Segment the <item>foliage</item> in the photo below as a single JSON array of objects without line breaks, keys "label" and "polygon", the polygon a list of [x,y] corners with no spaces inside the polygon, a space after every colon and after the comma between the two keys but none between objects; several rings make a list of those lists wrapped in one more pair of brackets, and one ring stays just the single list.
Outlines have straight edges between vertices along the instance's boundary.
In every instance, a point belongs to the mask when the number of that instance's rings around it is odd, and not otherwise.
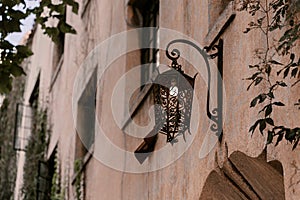
[{"label": "foliage", "polygon": [[35,110],[34,113],[32,131],[28,144],[26,147],[26,158],[24,168],[24,175],[23,179],[24,181],[22,189],[23,197],[24,200],[31,200],[36,198],[37,174],[38,176],[38,165],[39,161],[44,159],[44,154],[46,150],[47,144],[47,139],[49,134],[49,130],[47,126],[47,110]]},{"label": "foliage", "polygon": [[[248,11],[255,21],[250,22],[248,28],[243,32],[247,33],[253,30],[258,30],[264,35],[266,43],[264,47],[256,48],[255,55],[258,61],[253,65],[249,65],[249,68],[254,71],[251,77],[245,79],[251,81],[247,89],[248,90],[252,87],[259,86],[267,86],[264,91],[258,94],[250,103],[250,107],[256,107],[261,104],[262,108],[258,111],[261,117],[251,126],[249,131],[253,134],[258,126],[261,134],[267,133],[267,144],[272,144],[274,137],[278,137],[275,146],[284,138],[288,141],[293,144],[293,149],[297,147],[300,139],[300,127],[295,127],[291,128],[284,125],[278,125],[274,120],[273,110],[286,105],[282,102],[277,100],[276,95],[284,89],[289,87],[287,79],[289,77],[292,82],[290,87],[293,87],[299,83],[300,71],[300,58],[296,59],[296,55],[293,52],[300,35],[300,20],[296,18],[300,7],[300,1],[282,0],[268,0],[264,1],[258,0],[242,0],[240,10]],[[295,106],[299,105],[300,99],[295,104]],[[282,62],[281,60],[288,60],[288,62]],[[299,110],[295,107],[295,111]]]},{"label": "foliage", "polygon": [[74,172],[76,176],[75,181],[75,185],[74,183],[75,188],[75,192],[76,198],[78,200],[80,200],[82,195],[82,180],[83,176],[82,171],[82,163],[83,165],[82,159],[76,159],[74,163]]},{"label": "foliage", "polygon": [[[0,7],[1,18],[0,25],[0,51],[1,55],[0,66],[0,94],[11,92],[13,77],[17,77],[25,74],[25,73],[21,65],[23,60],[33,54],[29,47],[22,45],[13,45],[7,40],[7,36],[11,33],[17,32],[21,32],[21,28],[22,21],[31,14],[36,15],[36,23],[40,24],[45,34],[49,36],[53,41],[57,41],[58,37],[60,33],[77,33],[70,25],[66,23],[66,19],[65,14],[67,5],[71,6],[73,12],[77,14],[78,10],[78,3],[73,0],[62,0],[60,4],[55,4],[50,0],[44,0],[40,1],[40,5],[34,8],[26,8],[25,0],[0,0]],[[49,19],[58,21],[56,27],[52,27],[47,24]],[[25,11],[18,10],[16,7],[24,7]]]},{"label": "foliage", "polygon": [[56,155],[55,160],[54,173],[52,178],[51,195],[51,200],[64,200],[65,191],[64,188],[62,190],[61,184],[61,180],[59,164],[58,158]]},{"label": "foliage", "polygon": [[24,83],[24,77],[20,77],[16,79],[13,85],[13,89],[11,93],[6,96],[0,109],[0,199],[4,199],[8,200],[13,199],[14,190],[16,177],[16,154],[13,147],[14,127],[16,107],[16,103],[20,102],[22,99]]}]

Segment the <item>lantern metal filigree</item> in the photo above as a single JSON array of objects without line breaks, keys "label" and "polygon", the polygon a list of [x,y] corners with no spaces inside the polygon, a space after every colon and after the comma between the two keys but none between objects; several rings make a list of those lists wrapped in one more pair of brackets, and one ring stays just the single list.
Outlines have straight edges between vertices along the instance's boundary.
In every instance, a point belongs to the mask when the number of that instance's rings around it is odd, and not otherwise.
[{"label": "lantern metal filigree", "polygon": [[181,65],[177,61],[180,56],[179,51],[173,50],[170,55],[166,50],[167,57],[172,60],[171,69],[163,73],[159,74],[155,81],[154,91],[155,115],[155,128],[157,132],[167,135],[167,142],[173,143],[177,141],[176,137],[182,134],[185,141],[185,133],[187,130],[190,134],[190,122],[192,106],[194,87],[195,80],[197,73],[193,78],[184,73]]}]

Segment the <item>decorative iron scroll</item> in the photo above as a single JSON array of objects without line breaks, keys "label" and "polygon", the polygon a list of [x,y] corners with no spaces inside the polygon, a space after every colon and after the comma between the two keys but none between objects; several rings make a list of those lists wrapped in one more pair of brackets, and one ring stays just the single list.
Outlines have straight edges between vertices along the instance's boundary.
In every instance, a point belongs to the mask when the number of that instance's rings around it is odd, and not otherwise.
[{"label": "decorative iron scroll", "polygon": [[[222,118],[223,96],[223,84],[222,79],[223,73],[222,75],[223,67],[223,41],[221,38],[217,44],[210,47],[204,47],[203,49],[199,47],[194,43],[188,40],[182,39],[177,39],[172,41],[167,45],[166,52],[167,57],[172,61],[171,67],[183,74],[183,72],[180,65],[178,65],[177,61],[180,56],[180,52],[178,49],[174,49],[170,52],[169,50],[170,46],[176,43],[181,43],[189,45],[195,48],[199,54],[203,57],[207,69],[208,77],[207,103],[206,108],[207,116],[213,123],[209,129],[214,132],[218,137],[220,142],[222,138]],[[211,80],[211,71],[208,59],[214,59],[217,57],[218,59],[217,63],[219,73],[216,78],[217,80],[217,103],[216,107],[211,110],[210,109],[212,106],[210,102]],[[184,128],[178,130],[178,134],[180,133],[185,134],[181,132],[188,129],[189,131],[190,121],[191,107],[192,101],[188,98],[193,97],[193,92],[191,93],[188,92],[186,101],[181,105],[185,106],[185,113],[182,115],[180,112],[180,117],[182,117],[182,123],[181,118],[177,121],[179,122],[179,127],[183,126]],[[168,94],[167,87],[165,90],[161,88],[161,92],[165,95]],[[163,131],[168,127],[165,123],[161,130]],[[170,139],[177,137],[173,136],[173,132],[172,131]],[[192,88],[194,88],[194,81],[192,84]],[[157,111],[157,115],[162,112]],[[209,54],[210,50],[214,53]],[[165,118],[157,118],[162,120]],[[163,115],[168,117],[168,114]]]}]

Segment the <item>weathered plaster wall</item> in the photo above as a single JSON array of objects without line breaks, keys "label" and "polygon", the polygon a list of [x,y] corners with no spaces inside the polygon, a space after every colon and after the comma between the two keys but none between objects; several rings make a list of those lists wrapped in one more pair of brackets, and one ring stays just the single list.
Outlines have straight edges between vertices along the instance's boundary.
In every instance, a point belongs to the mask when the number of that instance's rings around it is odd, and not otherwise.
[{"label": "weathered plaster wall", "polygon": [[[179,159],[161,170],[139,174],[121,172],[106,166],[93,157],[87,162],[84,170],[86,179],[85,186],[86,199],[199,199],[206,179],[212,170],[222,166],[227,157],[235,151],[239,150],[255,158],[264,150],[266,138],[256,131],[252,138],[247,131],[257,116],[257,112],[249,107],[249,99],[262,89],[261,87],[246,93],[247,81],[241,80],[251,74],[246,66],[254,62],[252,51],[264,41],[257,32],[252,32],[246,35],[242,33],[246,27],[249,20],[247,13],[236,12],[236,17],[222,35],[224,42],[224,82],[226,98],[224,100],[224,136],[221,143],[217,143],[211,152],[204,158],[199,159],[199,152],[202,145],[206,140],[207,135],[212,134],[208,131],[209,121],[205,115],[206,97],[206,74],[201,74],[197,77],[195,87],[195,99],[199,100],[199,121],[194,123],[199,125],[191,145]],[[72,100],[74,93],[73,88],[76,74],[87,55],[99,44],[115,34],[132,29],[126,25],[124,18],[125,14],[124,1],[106,0],[101,1],[92,0],[88,1],[79,1],[81,5],[79,15],[74,15],[68,10],[67,20],[77,29],[77,35],[66,35],[64,61],[56,80],[50,92],[49,87],[51,68],[47,63],[51,63],[51,44],[48,39],[41,35],[41,29],[37,30],[33,42],[37,45],[32,66],[41,67],[42,90],[43,98],[49,92],[52,127],[51,143],[49,149],[48,158],[58,140],[59,157],[61,161],[62,178],[67,177],[67,197],[72,200],[74,196],[74,187],[71,183],[73,175],[76,131],[73,115]],[[160,4],[159,27],[178,31],[192,38],[202,46],[208,45],[212,41],[206,38],[212,28],[209,23],[208,12],[208,1],[194,0],[162,0]],[[114,86],[123,74],[139,63],[139,52],[133,52],[126,56],[121,56],[113,63],[105,74],[105,78],[99,82],[99,92],[97,98],[97,119],[102,126],[107,136],[117,147],[133,152],[143,140],[127,136],[114,121],[111,109],[111,97]],[[299,172],[300,165],[299,148],[292,152],[291,147],[283,142],[278,147],[268,146],[267,160],[278,160],[283,164],[286,199],[298,199],[300,195]],[[134,117],[136,123],[146,125],[149,121],[148,111],[153,103],[153,98],[150,94],[138,109]],[[95,152],[100,151],[106,154],[110,159],[124,162],[124,169],[137,160],[123,156],[115,157],[110,150],[96,144],[93,148]],[[170,157],[176,156],[178,151],[185,147],[183,141],[179,137],[180,146],[165,144],[165,136],[159,135],[156,150],[168,145],[170,150]],[[299,95],[299,86],[288,91],[284,91],[278,96],[284,100],[291,99],[286,104],[294,102]],[[278,110],[282,120],[292,126],[299,122],[299,115],[283,113]],[[158,153],[154,153],[143,165],[149,167],[158,166],[167,158],[159,157]],[[32,70],[28,78],[28,89],[32,87],[38,70]],[[189,66],[187,61],[181,60],[185,71],[192,76],[196,71]],[[120,94],[120,110],[125,109],[123,104],[126,94]],[[160,57],[160,63],[169,63],[162,50]],[[90,67],[104,67],[102,63],[92,62]],[[126,86],[136,81],[137,77],[126,80]],[[165,48],[165,41],[161,41],[161,48]],[[123,44],[119,44],[111,48],[121,48]],[[25,94],[28,100],[30,89]],[[228,152],[225,146],[225,142],[228,147]],[[191,59],[196,59],[193,54]],[[43,52],[41,56],[37,52]],[[84,83],[84,77],[80,77]]]}]

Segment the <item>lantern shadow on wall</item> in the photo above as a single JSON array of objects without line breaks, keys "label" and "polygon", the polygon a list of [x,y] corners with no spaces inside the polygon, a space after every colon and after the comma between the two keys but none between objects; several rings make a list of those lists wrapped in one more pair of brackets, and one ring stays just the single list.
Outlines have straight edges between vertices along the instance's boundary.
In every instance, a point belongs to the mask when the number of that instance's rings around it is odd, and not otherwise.
[{"label": "lantern shadow on wall", "polygon": [[[218,44],[208,47],[201,48],[191,41],[183,39],[178,39],[170,42],[167,46],[166,51],[166,55],[172,62],[169,70],[158,75],[153,84],[155,119],[155,127],[146,137],[141,145],[135,150],[135,156],[140,163],[143,163],[146,158],[154,151],[156,140],[157,140],[158,132],[167,136],[166,141],[172,144],[178,142],[178,136],[182,136],[185,141],[185,133],[190,131],[191,116],[195,81],[197,75],[196,73],[193,78],[183,72],[181,65],[177,61],[180,56],[180,51],[177,49],[173,49],[170,53],[169,49],[172,44],[177,43],[181,43],[189,45],[195,48],[199,54],[203,57],[206,65],[208,76],[208,83],[206,113],[208,118],[213,122],[209,129],[219,138],[220,142],[222,138],[222,122],[223,89],[222,76],[223,54],[223,41],[220,39]],[[211,71],[208,59],[213,59],[218,57],[218,73],[216,78],[217,80],[217,104],[215,108],[210,101],[211,79]],[[208,54],[209,51],[214,51],[216,53]]]}]

